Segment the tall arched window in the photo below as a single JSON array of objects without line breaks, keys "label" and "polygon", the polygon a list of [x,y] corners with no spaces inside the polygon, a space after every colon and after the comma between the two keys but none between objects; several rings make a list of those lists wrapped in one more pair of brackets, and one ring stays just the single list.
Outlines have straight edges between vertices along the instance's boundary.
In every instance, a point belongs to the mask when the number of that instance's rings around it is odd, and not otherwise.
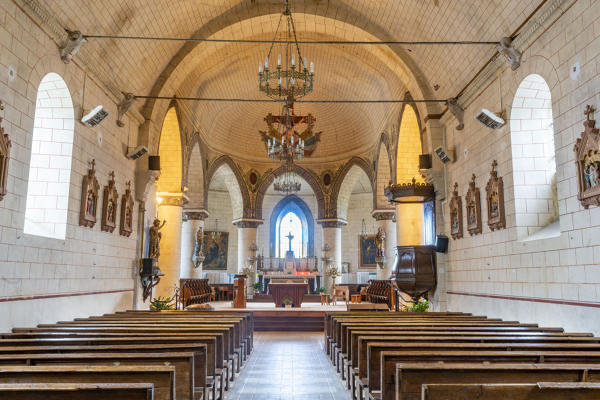
[{"label": "tall arched window", "polygon": [[289,240],[287,236],[290,234],[295,237],[292,240],[292,249],[296,257],[314,257],[314,220],[309,207],[302,199],[294,195],[290,195],[283,198],[274,208],[270,220],[270,257],[285,257],[285,253],[289,247]]},{"label": "tall arched window", "polygon": [[71,96],[65,82],[61,76],[55,73],[48,73],[42,80],[38,88],[36,104],[28,186],[25,216],[24,233],[40,236],[64,240],[66,236],[66,231],[71,170],[73,140],[74,134],[74,112]]},{"label": "tall arched window", "polygon": [[278,245],[277,252],[277,256],[283,258],[287,251],[291,249],[296,257],[304,257],[305,255],[303,243],[304,243],[304,231],[302,223],[299,217],[293,212],[289,210],[281,219],[278,225],[278,229],[277,234],[278,238],[277,245]]},{"label": "tall arched window", "polygon": [[558,211],[556,177],[556,167],[551,93],[547,84],[541,76],[536,74],[531,74],[522,81],[517,90],[513,101],[510,122],[515,206],[517,235],[517,239],[526,239],[543,228],[549,226],[548,235],[555,236],[560,234],[558,223],[551,224],[558,221]]}]

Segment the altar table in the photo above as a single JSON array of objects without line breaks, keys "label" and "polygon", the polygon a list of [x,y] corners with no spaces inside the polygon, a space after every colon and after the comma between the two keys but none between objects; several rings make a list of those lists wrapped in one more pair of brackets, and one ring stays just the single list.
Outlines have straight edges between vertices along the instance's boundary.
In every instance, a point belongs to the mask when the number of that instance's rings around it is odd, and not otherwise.
[{"label": "altar table", "polygon": [[307,283],[270,283],[268,286],[270,294],[271,294],[274,301],[276,307],[283,307],[283,298],[288,297],[292,299],[292,307],[300,307],[302,303],[304,296],[308,291],[308,287],[309,287]]}]

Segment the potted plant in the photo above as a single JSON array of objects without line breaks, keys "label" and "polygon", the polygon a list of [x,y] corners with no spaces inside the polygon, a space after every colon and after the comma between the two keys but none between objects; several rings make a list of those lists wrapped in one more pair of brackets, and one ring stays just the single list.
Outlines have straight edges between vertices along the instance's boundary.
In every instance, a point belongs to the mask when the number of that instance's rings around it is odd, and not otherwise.
[{"label": "potted plant", "polygon": [[252,285],[254,286],[252,286],[255,292],[255,294],[258,294],[262,288],[262,284],[259,282],[257,282]]},{"label": "potted plant", "polygon": [[150,310],[153,311],[157,311],[168,310],[172,309],[172,303],[171,305],[172,300],[170,297],[164,298],[160,297],[153,298],[150,303]]},{"label": "potted plant", "polygon": [[293,303],[293,301],[290,297],[284,296],[286,297],[283,297],[282,301],[285,306],[285,308],[291,308]]},{"label": "potted plant", "polygon": [[424,298],[420,298],[418,301],[413,303],[412,306],[412,311],[415,312],[427,312],[429,308],[429,304],[428,300]]},{"label": "potted plant", "polygon": [[322,294],[327,294],[327,289],[324,287],[320,287],[318,290],[319,293]]}]

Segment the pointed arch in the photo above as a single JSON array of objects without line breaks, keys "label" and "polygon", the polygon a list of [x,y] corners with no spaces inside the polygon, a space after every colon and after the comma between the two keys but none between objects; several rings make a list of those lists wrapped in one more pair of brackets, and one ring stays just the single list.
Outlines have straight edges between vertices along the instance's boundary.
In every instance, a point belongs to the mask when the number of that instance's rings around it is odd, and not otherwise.
[{"label": "pointed arch", "polygon": [[334,212],[336,218],[345,218],[347,210],[349,198],[356,182],[359,178],[361,172],[363,172],[367,177],[370,183],[372,192],[375,193],[375,174],[368,161],[359,157],[353,157],[346,163],[335,180],[332,191],[331,208],[335,207]]},{"label": "pointed arch", "polygon": [[[318,206],[318,219],[324,218],[325,214],[325,207],[324,194],[316,177],[310,171],[303,168],[296,164],[294,164],[293,172],[298,175],[307,182],[312,189],[316,197]],[[283,165],[274,170],[263,179],[257,191],[254,208],[255,218],[262,219],[262,209],[265,193],[274,180],[288,170]]]},{"label": "pointed arch", "polygon": [[392,181],[392,170],[393,162],[390,151],[389,137],[384,133],[382,133],[379,145],[376,152],[374,168],[376,173],[376,179],[374,200],[373,209],[381,209],[389,207],[387,198],[384,194],[384,188],[389,185],[389,182]]},{"label": "pointed arch", "polygon": [[173,104],[168,110],[164,118],[161,131],[158,152],[161,162],[161,174],[157,182],[158,192],[181,192],[183,184],[183,163],[182,140],[179,118],[176,105]]},{"label": "pointed arch", "polygon": [[198,134],[195,134],[191,141],[187,159],[185,163],[185,173],[183,185],[188,188],[187,195],[189,198],[188,208],[200,209],[204,207],[205,175],[206,171],[205,162],[206,157],[203,153],[200,138]]},{"label": "pointed arch", "polygon": [[216,176],[220,175],[225,179],[232,203],[233,213],[233,220],[244,218],[251,218],[248,211],[250,206],[249,194],[241,172],[235,162],[228,155],[223,155],[215,159],[210,165],[206,177],[204,189],[204,204],[206,208],[210,210],[208,202],[208,190],[212,181]]},{"label": "pointed arch", "polygon": [[[314,218],[310,209],[306,203],[299,197],[295,195],[289,195],[278,202],[272,211],[269,226],[270,226],[269,237],[270,238],[269,253],[271,257],[278,257],[276,244],[278,240],[277,233],[279,225],[281,219],[287,212],[292,211],[301,219],[303,226],[306,226],[306,241],[306,256],[310,257],[314,257]],[[299,257],[304,255],[298,255]]]},{"label": "pointed arch", "polygon": [[[419,173],[418,169],[419,155],[422,154],[423,142],[421,120],[415,103],[405,103],[402,107],[399,119],[398,127],[398,132],[395,142],[395,152],[394,177],[396,183],[406,183],[411,181],[413,177],[418,181],[422,183],[422,178]],[[408,92],[404,98],[413,99]]]}]

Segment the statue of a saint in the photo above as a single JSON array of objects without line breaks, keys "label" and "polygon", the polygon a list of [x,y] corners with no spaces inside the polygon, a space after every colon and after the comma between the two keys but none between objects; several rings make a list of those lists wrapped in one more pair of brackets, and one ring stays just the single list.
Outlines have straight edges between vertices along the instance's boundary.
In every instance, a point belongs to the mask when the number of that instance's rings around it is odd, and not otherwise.
[{"label": "statue of a saint", "polygon": [[193,263],[195,268],[198,268],[205,258],[203,251],[204,247],[203,236],[204,236],[203,232],[203,228],[201,225],[196,232],[194,250],[192,258]]},{"label": "statue of a saint", "polygon": [[380,257],[384,257],[385,255],[385,250],[384,246],[386,235],[384,228],[379,226],[377,234],[375,238],[375,242],[377,249],[377,256]]},{"label": "statue of a saint", "polygon": [[150,238],[149,257],[157,260],[160,255],[160,242],[162,235],[160,231],[166,223],[166,221],[161,222],[159,219],[155,219],[151,228],[150,229]]}]

